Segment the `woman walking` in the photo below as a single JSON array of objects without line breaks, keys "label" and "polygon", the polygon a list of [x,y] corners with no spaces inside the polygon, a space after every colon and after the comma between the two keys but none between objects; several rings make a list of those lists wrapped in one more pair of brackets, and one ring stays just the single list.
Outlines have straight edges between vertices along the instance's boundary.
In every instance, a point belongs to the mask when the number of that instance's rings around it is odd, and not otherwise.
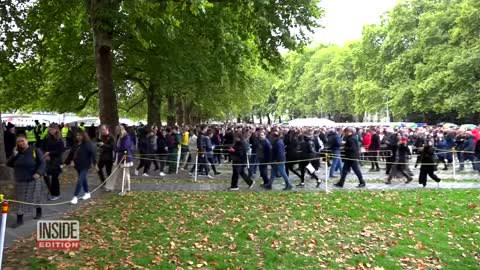
[{"label": "woman walking", "polygon": [[427,175],[437,182],[439,182],[442,180],[434,173],[436,169],[436,163],[435,152],[431,142],[428,142],[423,148],[420,153],[420,155],[417,162],[421,164],[420,171],[419,180],[419,184],[425,187],[427,182]]},{"label": "woman walking", "polygon": [[407,138],[404,137],[403,138],[399,132],[397,135],[398,145],[395,154],[394,162],[391,166],[391,170],[389,175],[385,184],[391,184],[391,180],[395,177],[399,177],[401,176],[406,177],[407,180],[406,183],[410,183],[413,179],[408,167],[408,163],[407,156],[410,155],[410,151],[407,145]]},{"label": "woman walking", "polygon": [[53,201],[60,199],[60,187],[59,176],[62,171],[61,167],[63,154],[65,150],[64,143],[61,137],[59,128],[57,124],[51,124],[49,127],[49,132],[47,137],[43,144],[42,150],[44,154],[44,158],[46,162],[46,174],[44,177],[45,182],[49,190],[50,196],[51,194],[50,200]]},{"label": "woman walking", "polygon": [[[28,145],[27,139],[23,136],[19,136],[17,139],[17,153],[13,152],[13,156],[8,160],[7,165],[14,169],[15,189],[15,200],[31,203],[43,203],[43,201],[46,196],[46,190],[44,181],[41,180],[41,176],[44,174],[46,167],[42,152],[40,150]],[[35,219],[40,219],[42,215],[42,210],[40,206],[34,206],[22,204],[17,204],[16,207],[17,220],[13,227],[15,228],[23,224],[23,218],[24,214],[29,213],[36,207],[36,214]]]},{"label": "woman walking", "polygon": [[92,144],[88,135],[85,131],[80,131],[77,135],[77,144],[73,147],[68,156],[65,162],[66,165],[73,165],[76,170],[78,175],[78,179],[75,190],[74,195],[71,201],[71,204],[78,204],[78,197],[83,189],[84,194],[80,199],[86,200],[91,198],[91,194],[89,193],[88,182],[88,178],[87,178],[89,169],[93,166],[96,166],[96,155],[95,146]]},{"label": "woman walking", "polygon": [[[132,141],[124,126],[120,125],[117,129],[118,136],[116,149],[117,153],[117,157],[116,164],[120,164],[119,165],[121,169],[117,169],[109,181],[107,181],[105,188],[108,192],[117,189],[124,191],[130,191],[130,168],[133,167],[133,150],[134,146]],[[120,185],[120,187],[117,186]]]},{"label": "woman walking", "polygon": [[97,169],[100,179],[103,183],[106,179],[104,173],[104,167],[106,171],[106,177],[111,176],[114,159],[114,154],[115,142],[113,136],[111,136],[108,128],[105,124],[100,127],[100,136],[98,144],[97,144],[100,149],[99,162],[98,160]]}]

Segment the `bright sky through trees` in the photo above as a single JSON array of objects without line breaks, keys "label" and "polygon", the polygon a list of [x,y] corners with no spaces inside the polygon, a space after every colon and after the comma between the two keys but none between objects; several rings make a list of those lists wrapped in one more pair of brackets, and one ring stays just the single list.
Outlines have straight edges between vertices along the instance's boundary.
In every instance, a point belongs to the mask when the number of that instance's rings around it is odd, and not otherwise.
[{"label": "bright sky through trees", "polygon": [[361,38],[362,30],[363,26],[367,24],[379,23],[382,14],[394,7],[400,0],[321,0],[321,6],[325,9],[326,15],[321,19],[321,23],[325,28],[320,28],[314,33],[313,38],[314,44],[321,43],[329,43],[343,45],[345,42]]}]

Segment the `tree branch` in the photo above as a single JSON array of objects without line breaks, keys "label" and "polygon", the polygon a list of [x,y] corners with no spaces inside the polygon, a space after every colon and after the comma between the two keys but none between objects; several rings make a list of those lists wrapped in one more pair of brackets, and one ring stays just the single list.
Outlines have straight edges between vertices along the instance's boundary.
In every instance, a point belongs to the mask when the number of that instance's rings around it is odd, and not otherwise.
[{"label": "tree branch", "polygon": [[128,108],[124,108],[119,106],[119,109],[123,110],[128,113],[135,107],[139,104],[145,100],[146,96],[143,96],[142,98],[129,107]]}]

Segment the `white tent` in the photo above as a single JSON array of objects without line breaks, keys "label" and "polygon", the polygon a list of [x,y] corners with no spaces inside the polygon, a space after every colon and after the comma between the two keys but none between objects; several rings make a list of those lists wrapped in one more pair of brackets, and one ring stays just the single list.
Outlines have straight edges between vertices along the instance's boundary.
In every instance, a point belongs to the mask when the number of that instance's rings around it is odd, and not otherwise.
[{"label": "white tent", "polygon": [[289,121],[288,124],[289,126],[298,127],[330,127],[335,126],[335,122],[332,121],[328,119],[322,118],[300,118]]}]

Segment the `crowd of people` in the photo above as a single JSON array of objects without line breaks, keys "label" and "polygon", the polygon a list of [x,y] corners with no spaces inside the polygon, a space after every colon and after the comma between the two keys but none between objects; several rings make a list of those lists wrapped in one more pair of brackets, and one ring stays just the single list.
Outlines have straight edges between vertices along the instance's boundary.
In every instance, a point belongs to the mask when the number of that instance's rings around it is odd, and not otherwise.
[{"label": "crowd of people", "polygon": [[[358,189],[367,186],[360,167],[369,165],[372,172],[381,171],[380,164],[385,164],[386,184],[391,184],[393,179],[404,177],[407,183],[411,182],[414,176],[409,166],[411,158],[415,159],[415,167],[420,166],[418,179],[420,185],[427,186],[427,176],[440,183],[440,179],[435,173],[439,165],[444,170],[449,170],[455,158],[459,160],[459,170],[465,170],[465,161],[470,161],[475,171],[480,171],[480,146],[477,142],[480,138],[478,130],[445,129],[441,127],[412,128],[404,127],[393,128],[385,127],[353,128],[345,127],[299,128],[276,126],[246,125],[162,127],[140,125],[136,127],[119,126],[112,129],[106,126],[94,127],[85,127],[83,123],[77,125],[59,124],[41,124],[37,122],[36,126],[17,131],[11,123],[4,124],[4,139],[8,165],[14,169],[16,200],[40,204],[47,199],[54,201],[60,199],[60,184],[59,177],[65,166],[73,166],[79,176],[71,203],[76,205],[79,199],[87,200],[91,197],[88,182],[88,171],[94,167],[102,181],[108,191],[119,190],[130,191],[130,168],[137,175],[148,177],[155,174],[161,177],[177,173],[179,169],[187,171],[192,175],[201,175],[212,179],[220,173],[216,167],[228,164],[232,169],[230,191],[239,190],[238,182],[241,177],[251,189],[257,176],[262,180],[261,188],[271,189],[276,178],[283,178],[285,191],[292,189],[291,173],[299,177],[299,182],[295,187],[300,188],[305,187],[306,175],[315,180],[318,187],[322,182],[320,171],[321,166],[328,166],[329,178],[340,177],[335,186],[342,189],[349,171],[353,171],[359,180]],[[36,208],[35,219],[43,216],[41,207],[18,205],[16,226],[23,224],[23,215]]]}]

